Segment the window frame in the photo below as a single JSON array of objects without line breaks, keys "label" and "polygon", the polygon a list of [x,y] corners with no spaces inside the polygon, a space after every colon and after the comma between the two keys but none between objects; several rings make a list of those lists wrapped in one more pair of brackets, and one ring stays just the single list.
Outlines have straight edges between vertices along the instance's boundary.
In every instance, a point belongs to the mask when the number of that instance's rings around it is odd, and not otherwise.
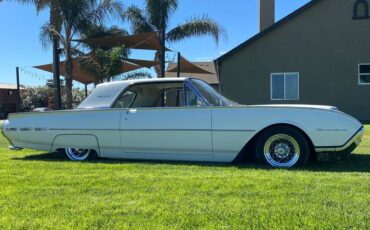
[{"label": "window frame", "polygon": [[[277,73],[271,73],[270,76],[270,100],[273,101],[299,101],[300,99],[300,73],[298,72],[279,72],[281,73],[275,72]],[[287,99],[286,96],[286,76],[290,74],[296,74],[297,76],[298,88],[297,86],[298,95],[297,99]],[[275,75],[283,75],[284,77],[284,98],[273,98],[273,82],[272,80]]]},{"label": "window frame", "polygon": [[361,66],[366,65],[370,66],[370,63],[359,63],[358,66],[358,84],[359,86],[363,86],[370,85],[370,83],[362,83],[361,80],[361,76],[366,75],[370,75],[370,71],[369,73],[361,73]]},{"label": "window frame", "polygon": [[133,92],[128,89],[126,90],[121,94],[120,95],[113,105],[112,104],[111,108],[116,109],[126,109],[124,108],[117,108],[115,107],[121,98],[125,93],[130,92],[134,94],[135,94],[135,95],[129,106],[129,107],[126,108],[131,108],[132,105],[136,99],[137,95],[137,93]]},{"label": "window frame", "polygon": [[[209,106],[209,104],[197,90],[191,83],[188,78],[187,80],[172,81],[154,82],[144,82],[134,83],[129,85],[124,89],[122,91],[119,95],[110,106],[111,109],[115,109],[114,107],[122,96],[128,91],[130,91],[131,87],[142,85],[164,84],[169,83],[169,84],[174,83],[181,83],[184,93],[184,99],[183,97],[184,102],[184,106],[176,107],[132,107],[133,103],[133,101],[131,104],[129,108],[118,108],[121,109],[133,109],[150,108],[155,109],[162,108],[160,109],[171,108],[185,108],[189,107],[194,108],[200,108]],[[189,106],[187,100],[185,91],[188,87],[201,102],[201,106],[199,107],[193,106]],[[156,102],[157,104],[162,94],[163,90],[161,90],[161,94],[157,97]],[[136,94],[135,99],[135,101],[137,96]]]},{"label": "window frame", "polygon": [[[354,20],[358,20],[369,19],[369,3],[365,0],[357,0],[354,4],[353,11],[353,15],[352,19]],[[362,5],[364,5],[365,9],[365,15],[361,16],[359,16],[359,7]]]}]

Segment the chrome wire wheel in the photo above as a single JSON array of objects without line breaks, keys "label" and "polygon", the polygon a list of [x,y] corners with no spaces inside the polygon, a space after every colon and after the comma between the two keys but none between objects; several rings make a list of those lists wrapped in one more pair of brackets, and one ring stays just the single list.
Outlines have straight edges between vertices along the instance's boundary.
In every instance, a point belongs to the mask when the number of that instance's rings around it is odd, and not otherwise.
[{"label": "chrome wire wheel", "polygon": [[281,168],[289,168],[295,165],[298,161],[300,157],[301,152],[300,147],[296,139],[289,135],[285,134],[277,134],[272,136],[265,142],[263,150],[264,150],[264,155],[266,160],[271,166]]},{"label": "chrome wire wheel", "polygon": [[89,156],[91,151],[90,149],[82,149],[70,148],[66,148],[65,151],[66,154],[69,159],[75,161],[82,161],[86,160]]}]

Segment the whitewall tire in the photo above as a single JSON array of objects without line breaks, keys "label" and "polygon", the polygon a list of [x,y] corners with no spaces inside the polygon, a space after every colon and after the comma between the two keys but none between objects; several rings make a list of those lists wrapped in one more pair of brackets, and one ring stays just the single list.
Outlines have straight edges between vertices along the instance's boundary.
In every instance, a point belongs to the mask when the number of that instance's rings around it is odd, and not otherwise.
[{"label": "whitewall tire", "polygon": [[83,161],[91,159],[94,155],[94,151],[90,149],[82,149],[70,148],[66,148],[65,151],[66,155],[70,160],[75,161]]}]

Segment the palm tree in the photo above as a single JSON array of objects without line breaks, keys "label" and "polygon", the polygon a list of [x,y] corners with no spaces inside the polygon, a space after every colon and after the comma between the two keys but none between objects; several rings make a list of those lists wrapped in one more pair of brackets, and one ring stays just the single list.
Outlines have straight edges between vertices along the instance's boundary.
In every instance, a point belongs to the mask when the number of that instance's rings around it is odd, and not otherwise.
[{"label": "palm tree", "polygon": [[79,44],[74,43],[73,40],[83,32],[88,27],[92,24],[101,24],[113,17],[121,16],[123,9],[122,4],[117,0],[103,0],[99,1],[95,0],[50,0],[58,2],[57,7],[59,15],[57,17],[57,21],[61,23],[61,31],[56,30],[52,24],[46,23],[41,30],[41,39],[45,45],[51,41],[51,36],[58,36],[63,47],[64,54],[66,59],[65,78],[67,108],[72,108],[72,85],[73,77],[72,73],[73,69],[72,59],[77,53],[77,47]]},{"label": "palm tree", "polygon": [[218,43],[222,35],[226,35],[223,28],[214,20],[206,15],[199,17],[192,17],[176,27],[171,29],[168,28],[170,19],[178,7],[178,0],[145,0],[145,6],[143,10],[133,5],[127,9],[124,16],[131,22],[132,32],[135,34],[147,32],[159,32],[160,34],[162,45],[162,51],[156,53],[156,60],[161,60],[161,69],[156,69],[157,73],[160,73],[160,76],[164,77],[165,59],[165,42],[178,42],[185,39],[196,36],[203,36],[208,35],[213,37],[216,43]]},{"label": "palm tree", "polygon": [[41,41],[45,47],[47,46],[58,38],[63,48],[63,52],[66,59],[66,70],[65,74],[66,86],[66,107],[70,109],[72,106],[72,85],[73,77],[72,73],[73,69],[72,60],[73,56],[77,54],[77,47],[79,44],[74,43],[73,40],[82,33],[84,29],[92,24],[102,24],[107,20],[118,17],[121,17],[123,10],[122,3],[117,0],[36,0],[18,0],[18,2],[35,4],[36,8],[38,12],[46,8],[50,8],[50,20],[42,26],[40,36]]}]

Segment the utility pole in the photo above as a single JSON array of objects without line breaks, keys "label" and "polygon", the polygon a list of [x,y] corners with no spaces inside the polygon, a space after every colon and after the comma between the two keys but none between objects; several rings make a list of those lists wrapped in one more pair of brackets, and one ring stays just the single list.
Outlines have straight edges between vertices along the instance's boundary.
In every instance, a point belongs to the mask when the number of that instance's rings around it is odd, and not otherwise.
[{"label": "utility pole", "polygon": [[180,78],[181,72],[181,55],[179,51],[177,54],[177,77]]},{"label": "utility pole", "polygon": [[87,84],[83,85],[85,86],[85,99],[88,95],[88,91]]},{"label": "utility pole", "polygon": [[165,40],[166,36],[165,32],[165,28],[164,27],[161,31],[161,77],[164,78],[165,78],[165,51],[166,53]]},{"label": "utility pole", "polygon": [[[60,75],[60,59],[59,38],[57,35],[53,34],[53,68],[54,98],[54,109],[57,110],[61,110],[62,108],[61,96]],[[56,1],[51,1],[50,12],[50,23],[52,27],[54,27],[55,30],[59,31],[62,29],[57,27],[57,25],[56,20],[60,13]]]},{"label": "utility pole", "polygon": [[59,46],[59,42],[58,38],[54,36],[53,39],[53,80],[55,88],[54,87],[54,92],[55,110],[60,110],[62,109],[61,96],[60,75],[60,61]]},{"label": "utility pole", "polygon": [[21,110],[21,103],[20,88],[20,82],[19,71],[19,67],[16,67],[16,74],[17,90],[17,100],[18,102],[16,108],[16,112],[20,112]]}]

